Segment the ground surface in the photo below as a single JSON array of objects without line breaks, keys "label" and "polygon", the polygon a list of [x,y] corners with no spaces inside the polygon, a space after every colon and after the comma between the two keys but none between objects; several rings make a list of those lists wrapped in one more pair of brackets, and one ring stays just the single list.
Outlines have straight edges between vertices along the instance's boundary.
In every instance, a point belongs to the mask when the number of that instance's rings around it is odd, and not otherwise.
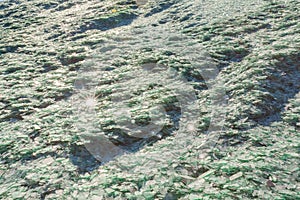
[{"label": "ground surface", "polygon": [[[0,199],[292,199],[300,199],[300,136],[299,132],[300,122],[300,22],[300,2],[295,0],[280,1],[254,0],[223,1],[217,0],[202,1],[174,0],[141,1],[120,0],[116,1],[42,0],[27,1],[23,0],[9,1],[0,2],[0,155]],[[115,155],[122,155],[112,160]]]}]

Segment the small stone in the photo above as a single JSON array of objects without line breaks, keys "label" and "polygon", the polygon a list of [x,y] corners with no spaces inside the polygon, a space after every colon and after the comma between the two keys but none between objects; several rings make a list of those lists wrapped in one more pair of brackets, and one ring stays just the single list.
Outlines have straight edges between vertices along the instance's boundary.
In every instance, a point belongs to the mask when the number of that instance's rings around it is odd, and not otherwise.
[{"label": "small stone", "polygon": [[266,183],[267,186],[270,187],[275,187],[275,184],[270,180],[269,179]]}]

